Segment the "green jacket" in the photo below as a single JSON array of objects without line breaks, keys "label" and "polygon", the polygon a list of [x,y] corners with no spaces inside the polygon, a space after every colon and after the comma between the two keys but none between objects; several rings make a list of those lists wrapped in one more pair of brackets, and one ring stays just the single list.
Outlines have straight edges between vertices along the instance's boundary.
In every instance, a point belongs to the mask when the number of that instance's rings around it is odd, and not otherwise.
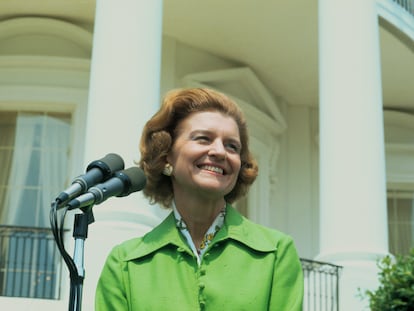
[{"label": "green jacket", "polygon": [[249,221],[228,205],[225,223],[223,227],[214,238],[203,258],[200,267],[181,233],[176,227],[173,214],[169,215],[161,224],[144,236],[125,242],[114,248],[108,257],[97,286],[95,311],[147,310],[152,311],[179,311],[199,310],[232,311],[246,310],[253,311],[269,310],[286,311],[302,311],[303,278],[301,265],[292,239],[283,233],[260,226]]}]

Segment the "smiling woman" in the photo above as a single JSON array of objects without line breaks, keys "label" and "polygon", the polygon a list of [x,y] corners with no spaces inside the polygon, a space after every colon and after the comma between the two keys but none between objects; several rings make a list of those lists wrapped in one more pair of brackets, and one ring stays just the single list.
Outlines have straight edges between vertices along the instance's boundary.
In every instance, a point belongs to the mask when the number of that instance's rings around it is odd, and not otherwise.
[{"label": "smiling woman", "polygon": [[230,204],[245,196],[258,173],[258,167],[249,149],[247,127],[243,114],[236,104],[225,95],[209,89],[182,89],[167,93],[161,108],[145,125],[140,144],[142,158],[139,163],[147,175],[147,185],[143,192],[152,203],[158,203],[172,209],[172,213],[157,227],[143,237],[128,241],[114,248],[107,260],[98,283],[96,298],[96,310],[190,310],[302,310],[303,288],[302,270],[294,244],[290,237],[278,231],[255,224],[240,215]]}]

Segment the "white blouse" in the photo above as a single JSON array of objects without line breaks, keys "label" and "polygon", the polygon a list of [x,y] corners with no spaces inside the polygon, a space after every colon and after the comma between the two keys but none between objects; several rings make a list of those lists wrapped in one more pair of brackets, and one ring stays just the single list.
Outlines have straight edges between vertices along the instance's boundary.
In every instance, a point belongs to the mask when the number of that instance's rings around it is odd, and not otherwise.
[{"label": "white blouse", "polygon": [[226,212],[225,205],[217,216],[207,231],[201,244],[198,248],[195,246],[189,231],[186,224],[184,220],[178,211],[173,201],[172,205],[177,227],[183,235],[194,254],[196,256],[198,265],[200,265],[203,256],[209,245],[218,231],[221,229],[224,223]]}]

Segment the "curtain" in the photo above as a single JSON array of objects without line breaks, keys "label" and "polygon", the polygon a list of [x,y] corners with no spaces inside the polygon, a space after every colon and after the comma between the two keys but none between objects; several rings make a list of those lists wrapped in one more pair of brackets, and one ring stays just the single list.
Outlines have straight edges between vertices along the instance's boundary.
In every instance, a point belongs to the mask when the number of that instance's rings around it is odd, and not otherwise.
[{"label": "curtain", "polygon": [[66,122],[62,120],[44,116],[44,128],[43,132],[44,150],[41,155],[40,162],[40,180],[39,185],[42,190],[41,195],[41,206],[45,206],[47,208],[42,210],[39,219],[39,223],[46,224],[49,228],[49,216],[50,204],[63,189],[66,183],[67,178],[70,135],[70,126],[69,121]]},{"label": "curtain", "polygon": [[[6,194],[5,203],[1,219],[3,224],[10,225],[21,225],[18,216],[24,214],[23,212],[19,210],[24,198],[23,197],[26,181],[26,177],[28,177],[30,160],[32,156],[32,148],[35,132],[33,120],[28,116],[19,115],[16,122],[15,139],[15,143],[8,183],[8,190]],[[33,218],[28,215],[28,219]]]},{"label": "curtain", "polygon": [[391,254],[408,254],[410,249],[414,246],[414,193],[394,192],[388,196],[388,212],[389,234],[389,246]]},{"label": "curtain", "polygon": [[64,186],[67,173],[70,124],[61,120],[49,116],[24,113],[20,113],[17,118],[15,140],[15,146],[9,178],[9,189],[6,194],[5,205],[1,218],[3,224],[22,226],[49,227],[49,214],[50,204],[60,189]]}]

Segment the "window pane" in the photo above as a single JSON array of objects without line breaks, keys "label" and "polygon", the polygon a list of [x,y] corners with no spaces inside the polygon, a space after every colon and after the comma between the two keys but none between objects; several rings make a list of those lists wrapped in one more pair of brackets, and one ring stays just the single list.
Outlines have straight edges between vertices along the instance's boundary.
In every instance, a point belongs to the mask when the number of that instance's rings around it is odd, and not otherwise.
[{"label": "window pane", "polygon": [[414,243],[414,208],[413,193],[395,192],[389,192],[387,201],[388,211],[389,241],[389,249],[392,254],[408,254],[410,249],[414,246],[413,241]]},{"label": "window pane", "polygon": [[2,168],[0,171],[0,225],[1,223],[1,217],[5,205],[5,201],[6,193],[8,185],[8,179],[10,171],[11,164],[11,160],[13,155],[15,134],[15,129],[16,119],[17,113],[13,112],[0,112],[0,161]]}]

